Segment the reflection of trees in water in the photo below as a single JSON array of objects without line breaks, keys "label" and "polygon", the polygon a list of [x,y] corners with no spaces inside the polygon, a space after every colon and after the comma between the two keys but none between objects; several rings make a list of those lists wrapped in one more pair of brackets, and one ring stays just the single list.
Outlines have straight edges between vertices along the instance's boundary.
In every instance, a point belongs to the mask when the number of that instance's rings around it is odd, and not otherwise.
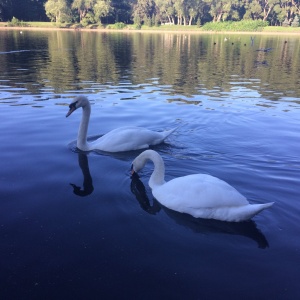
[{"label": "reflection of trees in water", "polygon": [[119,79],[114,53],[111,50],[112,46],[110,41],[105,34],[97,34],[85,32],[66,32],[58,31],[49,36],[49,61],[47,69],[43,69],[43,78],[47,77],[50,81],[50,85],[54,87],[56,91],[63,91],[67,88],[74,88],[74,84],[80,84],[79,88],[89,88],[91,84],[100,83],[113,82],[117,83]]},{"label": "reflection of trees in water", "polygon": [[[266,99],[277,97],[274,92],[283,92],[291,90],[295,93],[295,97],[299,97],[299,90],[294,88],[298,86],[300,62],[297,58],[300,56],[300,40],[294,37],[257,36],[252,41],[250,35],[230,34],[225,42],[224,35],[212,35],[181,33],[166,33],[140,34],[124,32],[120,33],[108,33],[73,31],[28,32],[22,35],[17,31],[0,33],[5,36],[4,51],[13,49],[30,50],[26,53],[15,53],[0,55],[0,73],[5,74],[17,61],[17,67],[25,70],[18,73],[20,79],[24,74],[24,84],[28,81],[39,83],[39,86],[28,84],[28,90],[33,92],[41,86],[51,87],[57,92],[77,88],[92,88],[99,89],[99,84],[117,85],[124,80],[137,85],[146,83],[169,86],[168,93],[175,95],[191,96],[206,93],[213,90],[217,96],[222,92],[230,92],[232,88],[233,75],[238,76],[238,80],[247,80],[247,88],[258,90]],[[255,51],[259,49],[267,49],[272,48],[269,52]],[[253,83],[246,79],[259,79]]]},{"label": "reflection of trees in water", "polygon": [[201,219],[195,218],[187,214],[180,213],[161,206],[156,199],[153,199],[153,203],[152,206],[147,196],[145,186],[139,178],[138,174],[134,173],[131,178],[131,191],[135,196],[138,202],[143,210],[150,214],[155,214],[159,212],[162,207],[169,217],[170,217],[178,224],[186,227],[192,230],[197,233],[206,233],[210,234],[217,233],[221,233],[235,235],[239,235],[247,237],[253,240],[257,243],[259,248],[264,249],[269,247],[268,241],[261,231],[257,227],[256,223],[252,220],[244,222],[228,222],[209,219]]}]

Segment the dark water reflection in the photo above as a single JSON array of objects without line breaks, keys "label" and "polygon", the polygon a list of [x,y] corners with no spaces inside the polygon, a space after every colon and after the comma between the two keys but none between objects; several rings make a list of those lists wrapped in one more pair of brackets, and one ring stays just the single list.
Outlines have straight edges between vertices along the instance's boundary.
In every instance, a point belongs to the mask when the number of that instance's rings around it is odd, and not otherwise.
[{"label": "dark water reflection", "polygon": [[71,183],[70,184],[73,188],[73,190],[74,194],[82,197],[90,195],[93,191],[94,189],[92,179],[92,177],[89,170],[88,160],[87,155],[82,153],[78,153],[78,160],[79,166],[82,172],[83,176],[83,188],[80,187],[75,184]]}]

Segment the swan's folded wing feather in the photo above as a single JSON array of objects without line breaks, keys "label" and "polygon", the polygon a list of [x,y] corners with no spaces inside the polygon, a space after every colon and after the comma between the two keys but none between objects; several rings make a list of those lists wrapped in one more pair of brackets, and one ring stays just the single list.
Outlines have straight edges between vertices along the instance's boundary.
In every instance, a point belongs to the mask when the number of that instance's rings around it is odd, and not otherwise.
[{"label": "swan's folded wing feather", "polygon": [[165,206],[175,210],[182,211],[182,207],[194,208],[192,209],[203,208],[212,208],[228,206],[240,206],[249,204],[246,198],[242,195],[234,188],[225,182],[215,177],[203,174],[197,174],[176,178],[157,188],[152,191],[155,198]]},{"label": "swan's folded wing feather", "polygon": [[114,152],[135,150],[147,148],[151,145],[155,145],[162,142],[164,138],[163,134],[159,132],[152,131],[148,129],[140,127],[133,127],[121,127],[113,130],[104,135],[92,143],[94,148],[105,151]]}]

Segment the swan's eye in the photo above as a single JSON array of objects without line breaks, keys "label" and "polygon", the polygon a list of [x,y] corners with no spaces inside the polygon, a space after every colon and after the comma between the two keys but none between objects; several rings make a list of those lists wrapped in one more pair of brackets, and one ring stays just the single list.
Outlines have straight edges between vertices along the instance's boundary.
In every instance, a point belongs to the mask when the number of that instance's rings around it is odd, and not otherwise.
[{"label": "swan's eye", "polygon": [[73,110],[77,109],[76,105],[78,101],[74,102],[69,105],[69,108]]}]

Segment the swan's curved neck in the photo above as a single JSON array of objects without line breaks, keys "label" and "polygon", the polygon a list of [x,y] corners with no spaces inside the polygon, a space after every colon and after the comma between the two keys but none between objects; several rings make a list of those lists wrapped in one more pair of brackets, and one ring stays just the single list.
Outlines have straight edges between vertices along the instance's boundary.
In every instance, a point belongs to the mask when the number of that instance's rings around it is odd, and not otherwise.
[{"label": "swan's curved neck", "polygon": [[164,162],[160,155],[155,152],[150,151],[151,154],[149,158],[153,163],[154,165],[154,170],[149,180],[149,185],[151,189],[152,189],[165,183],[165,178],[164,180],[165,172],[165,167]]},{"label": "swan's curved neck", "polygon": [[79,128],[77,140],[77,147],[82,150],[85,151],[89,150],[89,146],[87,142],[87,134],[90,116],[91,112],[91,108],[89,103],[88,103],[82,107],[82,117],[81,122]]}]

